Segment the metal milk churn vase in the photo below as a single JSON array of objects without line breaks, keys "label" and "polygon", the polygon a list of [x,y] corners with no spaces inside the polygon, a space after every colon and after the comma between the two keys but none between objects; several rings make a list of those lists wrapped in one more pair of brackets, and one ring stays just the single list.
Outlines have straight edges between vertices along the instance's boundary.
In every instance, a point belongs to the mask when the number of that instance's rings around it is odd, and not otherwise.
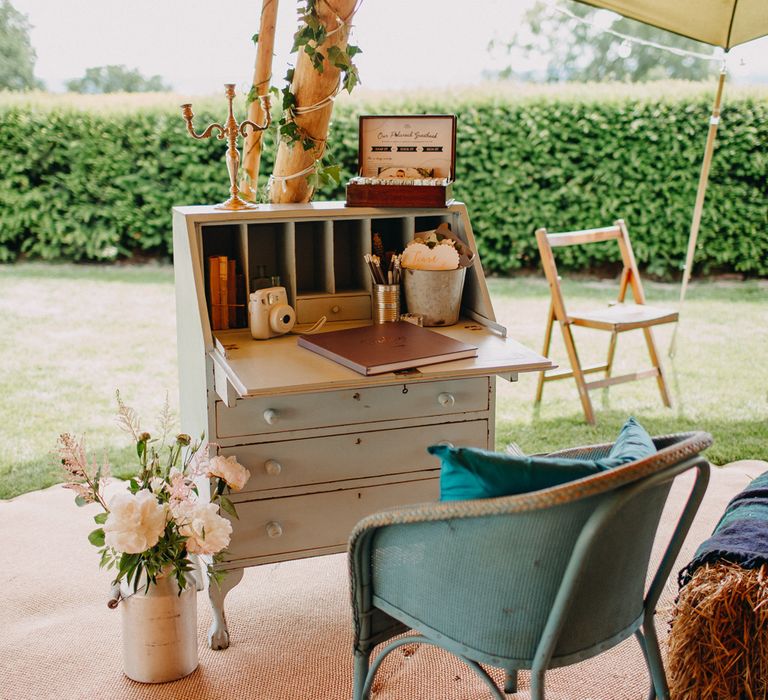
[{"label": "metal milk churn vase", "polygon": [[197,592],[194,580],[189,578],[186,586],[180,595],[177,581],[171,575],[160,575],[156,584],[140,585],[136,593],[123,587],[120,604],[122,620],[122,652],[124,673],[131,679],[143,683],[161,683],[179,679],[193,672],[198,667],[197,616]]}]

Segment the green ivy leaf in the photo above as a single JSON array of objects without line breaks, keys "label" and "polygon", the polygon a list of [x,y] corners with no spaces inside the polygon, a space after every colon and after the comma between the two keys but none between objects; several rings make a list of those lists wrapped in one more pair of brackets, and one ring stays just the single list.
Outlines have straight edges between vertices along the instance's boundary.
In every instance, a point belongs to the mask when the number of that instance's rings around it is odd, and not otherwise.
[{"label": "green ivy leaf", "polygon": [[88,504],[89,501],[81,495],[77,495],[75,498],[75,503],[78,507],[82,507]]},{"label": "green ivy leaf", "polygon": [[350,66],[350,67],[345,74],[343,82],[343,88],[347,90],[348,93],[351,93],[354,88],[360,83],[358,71],[355,66]]},{"label": "green ivy leaf", "polygon": [[101,524],[100,525],[105,523],[107,519],[109,514],[107,512],[103,512],[94,516],[94,520],[97,524]]},{"label": "green ivy leaf", "polygon": [[336,184],[339,184],[341,180],[341,167],[338,165],[331,165],[324,168],[323,172],[329,179],[331,181]]},{"label": "green ivy leaf", "polygon": [[258,44],[259,38],[259,33],[254,33],[251,38],[251,39],[254,44],[254,45]]}]

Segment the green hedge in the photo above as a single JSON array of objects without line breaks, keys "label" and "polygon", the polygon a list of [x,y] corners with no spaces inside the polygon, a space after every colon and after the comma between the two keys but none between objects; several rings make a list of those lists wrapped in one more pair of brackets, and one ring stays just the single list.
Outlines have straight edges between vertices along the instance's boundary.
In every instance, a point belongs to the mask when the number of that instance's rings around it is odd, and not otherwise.
[{"label": "green hedge", "polygon": [[[522,96],[485,93],[344,102],[336,106],[330,144],[347,177],[354,173],[357,157],[357,117],[360,113],[425,112],[456,112],[459,117],[456,196],[468,204],[485,268],[498,274],[539,265],[533,231],[543,225],[554,231],[601,226],[619,217],[627,219],[640,265],[653,275],[668,276],[679,271],[684,254],[712,98],[703,90],[657,97],[622,87],[609,93],[571,90]],[[176,104],[150,104],[132,109],[104,109],[52,102],[0,102],[0,261],[11,261],[20,257],[79,260],[109,260],[121,257],[168,256],[171,252],[170,209],[172,205],[216,202],[225,198],[227,180],[222,141],[194,141],[187,136]],[[750,275],[768,276],[768,102],[761,93],[743,93],[727,97],[704,212],[696,264],[697,272],[734,272]],[[563,251],[562,265],[582,269],[608,266],[615,257],[600,247]],[[195,119],[201,124],[221,111],[208,101]],[[343,186],[317,194],[317,199],[343,198]],[[274,148],[268,143],[261,173],[270,173]]]}]

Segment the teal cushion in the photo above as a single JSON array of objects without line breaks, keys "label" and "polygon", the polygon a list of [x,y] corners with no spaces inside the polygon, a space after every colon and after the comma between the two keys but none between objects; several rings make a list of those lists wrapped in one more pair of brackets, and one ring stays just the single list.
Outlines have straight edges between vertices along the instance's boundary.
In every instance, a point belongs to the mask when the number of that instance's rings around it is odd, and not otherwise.
[{"label": "teal cushion", "polygon": [[620,460],[620,464],[641,459],[656,453],[656,448],[649,433],[638,423],[634,417],[630,417],[624,424],[608,456],[608,460],[615,459]]},{"label": "teal cushion", "polygon": [[497,497],[530,492],[555,486],[598,473],[655,453],[655,448],[649,434],[631,417],[624,426],[614,446],[606,459],[591,460],[556,457],[516,456],[474,448],[458,448],[445,445],[429,446],[428,451],[441,459],[440,487],[442,500],[447,501]]}]

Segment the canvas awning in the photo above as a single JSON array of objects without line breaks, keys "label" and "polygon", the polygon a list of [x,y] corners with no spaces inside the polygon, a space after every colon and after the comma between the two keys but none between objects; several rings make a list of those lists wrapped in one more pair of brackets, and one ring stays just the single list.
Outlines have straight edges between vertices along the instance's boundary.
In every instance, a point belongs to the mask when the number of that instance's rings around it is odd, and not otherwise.
[{"label": "canvas awning", "polygon": [[[577,0],[597,8],[609,10],[631,19],[692,39],[729,50],[733,47],[763,36],[768,35],[768,0]],[[679,303],[682,308],[691,274],[717,130],[720,120],[720,107],[726,73],[724,65],[720,75],[709,124],[709,128],[694,207]],[[674,330],[669,350],[670,358],[675,354],[678,324]]]},{"label": "canvas awning", "polygon": [[733,47],[768,34],[768,2],[764,0],[579,0],[585,4],[613,11],[621,15],[683,36],[728,50]]}]

